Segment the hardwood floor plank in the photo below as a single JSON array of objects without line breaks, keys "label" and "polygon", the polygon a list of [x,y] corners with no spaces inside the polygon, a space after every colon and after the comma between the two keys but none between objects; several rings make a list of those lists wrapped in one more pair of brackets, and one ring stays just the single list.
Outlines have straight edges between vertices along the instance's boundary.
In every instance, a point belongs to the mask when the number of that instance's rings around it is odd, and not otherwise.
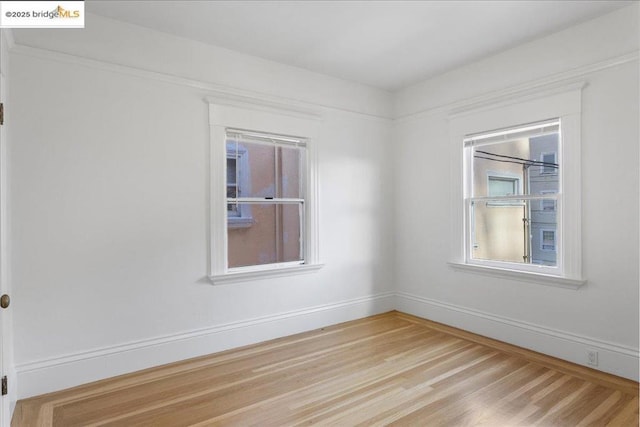
[{"label": "hardwood floor plank", "polygon": [[638,384],[466,332],[397,312],[385,314],[139,372],[18,402],[11,426],[155,426],[299,426],[311,424],[348,426],[419,425],[447,426],[482,425],[493,427],[523,425],[561,426],[638,425]]}]

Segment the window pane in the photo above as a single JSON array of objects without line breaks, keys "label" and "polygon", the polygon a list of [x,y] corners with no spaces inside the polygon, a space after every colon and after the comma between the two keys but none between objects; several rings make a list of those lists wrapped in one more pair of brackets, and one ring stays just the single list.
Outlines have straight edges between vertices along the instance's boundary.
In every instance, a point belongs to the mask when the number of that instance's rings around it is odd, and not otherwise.
[{"label": "window pane", "polygon": [[471,202],[470,213],[471,237],[471,259],[488,260],[521,263],[531,263],[555,266],[557,262],[556,254],[557,246],[556,236],[557,220],[557,212],[540,209],[541,204],[556,202],[552,199],[529,201],[521,200],[511,201],[517,205],[505,206],[499,198],[495,200]]},{"label": "window pane", "polygon": [[303,193],[302,188],[303,182],[301,172],[302,174],[303,157],[305,154],[305,148],[283,147],[279,147],[276,154],[279,160],[278,175],[278,192],[277,197],[286,198],[303,198]]},{"label": "window pane", "polygon": [[[235,164],[235,168],[239,189],[239,197],[278,198],[303,198],[302,190],[303,186],[301,165],[303,165],[304,147],[289,147],[272,144],[255,143],[239,140],[227,139],[227,157],[239,156]],[[228,159],[227,166],[227,184],[231,178]]]},{"label": "window pane", "polygon": [[493,143],[470,148],[472,152],[472,188],[474,197],[505,195],[510,190],[508,186],[509,180],[518,182],[518,192],[509,194],[540,194],[544,191],[553,191],[557,192],[559,187],[557,157],[559,142],[559,133],[554,133],[535,137],[525,137],[504,142]]},{"label": "window pane", "polygon": [[[236,159],[235,157],[233,158],[227,158],[227,172],[226,176],[228,186],[235,184],[237,182],[236,173]],[[228,155],[230,154],[229,152]]]},{"label": "window pane", "polygon": [[[296,261],[303,261],[301,228],[303,211],[302,203],[295,204],[252,204],[251,208],[253,223],[251,227],[241,228],[228,228],[228,268]],[[241,210],[245,204],[240,203],[239,206]]]},{"label": "window pane", "polygon": [[556,156],[555,152],[553,153],[542,153],[541,160],[543,163],[541,170],[541,174],[551,174],[556,173]]},{"label": "window pane", "polygon": [[500,196],[515,195],[519,194],[519,180],[514,178],[499,177],[493,176],[489,176],[489,179],[488,186],[489,184],[488,193],[489,196]]}]

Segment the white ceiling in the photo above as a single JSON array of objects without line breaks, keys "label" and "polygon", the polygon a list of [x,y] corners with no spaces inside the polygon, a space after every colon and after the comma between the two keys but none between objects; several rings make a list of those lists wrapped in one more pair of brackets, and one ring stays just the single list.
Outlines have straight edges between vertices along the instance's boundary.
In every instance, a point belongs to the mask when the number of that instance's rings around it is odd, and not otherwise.
[{"label": "white ceiling", "polygon": [[591,0],[543,1],[238,1],[99,1],[86,1],[86,12],[93,13],[255,56],[388,90],[396,90],[462,65],[631,4],[633,1],[597,1]]}]

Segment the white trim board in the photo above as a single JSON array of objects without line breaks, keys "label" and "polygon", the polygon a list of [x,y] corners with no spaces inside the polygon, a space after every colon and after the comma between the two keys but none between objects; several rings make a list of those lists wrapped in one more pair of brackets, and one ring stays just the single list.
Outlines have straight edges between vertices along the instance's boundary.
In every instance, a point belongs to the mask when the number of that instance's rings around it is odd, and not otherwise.
[{"label": "white trim board", "polygon": [[392,291],[379,294],[262,317],[213,326],[206,328],[77,353],[16,365],[18,381],[18,400],[140,370],[269,340],[390,311],[395,308],[395,295]]},{"label": "white trim board", "polygon": [[223,324],[201,329],[82,352],[16,365],[18,381],[18,398],[21,399],[161,365],[269,340],[390,311],[395,310],[458,328],[582,365],[587,366],[587,350],[599,351],[599,370],[637,381],[639,353],[636,349],[569,333],[454,305],[403,292],[386,292],[375,295],[257,318]]},{"label": "white trim board", "polygon": [[[637,349],[537,325],[455,305],[399,291],[396,295],[396,310],[413,315],[511,344],[629,379],[638,381],[640,355]],[[599,352],[599,367],[587,366],[587,350],[595,350]]]}]

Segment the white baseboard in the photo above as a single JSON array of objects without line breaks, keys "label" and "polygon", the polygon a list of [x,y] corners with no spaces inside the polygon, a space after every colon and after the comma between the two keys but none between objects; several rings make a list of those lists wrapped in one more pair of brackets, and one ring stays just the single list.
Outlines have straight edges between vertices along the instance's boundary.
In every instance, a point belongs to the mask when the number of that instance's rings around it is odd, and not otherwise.
[{"label": "white baseboard", "polygon": [[[396,309],[402,312],[451,326],[568,361],[622,377],[638,381],[639,373],[639,353],[637,349],[532,324],[454,305],[402,292],[396,292]],[[590,349],[598,352],[598,367],[587,365],[587,353]]]},{"label": "white baseboard", "polygon": [[616,375],[638,381],[639,353],[636,349],[577,335],[454,305],[402,292],[387,292],[371,296],[210,327],[192,331],[26,363],[16,366],[18,400],[152,367],[311,330],[326,326],[395,310],[438,322],[582,365],[587,366],[587,350],[596,350],[599,354],[599,365],[596,369]]},{"label": "white baseboard", "polygon": [[18,400],[148,368],[294,334],[390,311],[395,309],[395,295],[392,291],[371,296],[258,318],[214,326],[192,331],[78,353],[17,365]]}]

